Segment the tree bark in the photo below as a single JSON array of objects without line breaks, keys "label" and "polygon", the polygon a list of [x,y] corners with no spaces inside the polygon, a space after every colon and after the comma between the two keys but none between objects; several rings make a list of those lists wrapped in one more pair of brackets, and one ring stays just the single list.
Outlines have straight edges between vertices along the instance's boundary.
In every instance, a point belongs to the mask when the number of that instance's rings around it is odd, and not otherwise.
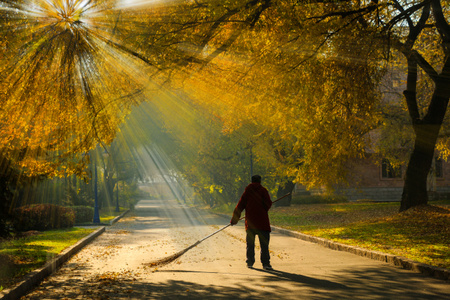
[{"label": "tree bark", "polygon": [[427,184],[427,178],[432,164],[432,160],[434,156],[434,150],[436,142],[436,138],[432,138],[439,132],[440,126],[427,126],[423,125],[421,129],[417,130],[414,148],[409,161],[405,176],[405,181],[403,189],[400,211],[404,211],[412,207],[420,205],[424,205],[428,203]]},{"label": "tree bark", "polygon": [[[445,116],[450,96],[450,78],[447,73],[450,68],[444,68],[444,72],[441,74],[436,82],[436,87],[430,103],[428,112],[422,120],[413,120],[413,125],[416,136],[415,141],[414,148],[410,158],[405,176],[405,180],[402,197],[400,211],[404,211],[412,207],[420,205],[424,205],[428,203],[427,186],[427,177],[430,170],[435,152],[435,148],[439,132]],[[410,93],[404,92],[408,102],[408,97],[416,97]],[[447,67],[450,65],[448,62]]]},{"label": "tree bark", "polygon": [[[278,187],[277,196],[277,198],[279,198],[287,194],[288,193],[292,193],[293,190],[296,184],[289,180],[288,182],[287,182],[283,185]],[[276,207],[283,206],[291,206],[292,194],[287,197],[279,201],[275,204]]]},{"label": "tree bark", "polygon": [[[408,38],[407,47],[406,51],[402,51],[407,58],[408,62],[407,90],[404,92],[409,113],[416,137],[413,151],[410,158],[405,176],[405,180],[402,197],[400,211],[404,211],[412,207],[420,205],[424,205],[428,203],[427,185],[427,178],[431,168],[433,158],[435,154],[435,148],[439,133],[445,116],[449,101],[450,95],[450,27],[445,17],[439,0],[432,0],[424,9],[420,20],[416,26],[410,24],[410,34]],[[416,51],[412,49],[415,41],[425,25],[430,13],[430,4],[432,7],[433,15],[436,21],[436,28],[442,39],[442,48],[444,52],[442,70],[440,74]],[[420,119],[416,93],[417,85],[417,66],[420,66],[425,73],[435,82],[435,88],[427,112],[424,117]]]}]

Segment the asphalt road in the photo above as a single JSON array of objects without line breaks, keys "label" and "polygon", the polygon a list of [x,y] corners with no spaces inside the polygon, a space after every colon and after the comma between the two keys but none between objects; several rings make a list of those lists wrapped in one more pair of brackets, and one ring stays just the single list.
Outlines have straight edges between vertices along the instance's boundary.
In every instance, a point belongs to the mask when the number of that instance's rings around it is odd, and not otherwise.
[{"label": "asphalt road", "polygon": [[420,274],[398,268],[385,263],[343,252],[336,251],[308,242],[272,232],[270,246],[273,271],[264,271],[259,261],[259,254],[257,250],[255,269],[247,269],[245,262],[245,233],[242,220],[237,226],[229,227],[198,245],[170,264],[158,268],[148,266],[149,262],[166,257],[182,250],[227,224],[229,220],[178,204],[175,200],[143,200],[138,203],[135,211],[114,225],[107,228],[106,232],[72,258],[59,270],[23,299],[237,299],[433,299],[450,299],[450,283],[427,277]]}]

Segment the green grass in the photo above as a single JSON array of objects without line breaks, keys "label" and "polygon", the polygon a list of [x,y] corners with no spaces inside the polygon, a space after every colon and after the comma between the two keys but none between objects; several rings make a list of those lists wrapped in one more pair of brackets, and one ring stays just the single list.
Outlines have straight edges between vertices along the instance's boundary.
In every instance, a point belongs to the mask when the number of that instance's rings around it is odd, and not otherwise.
[{"label": "green grass", "polygon": [[103,223],[108,223],[113,219],[118,216],[122,214],[125,210],[124,208],[120,207],[120,212],[116,212],[115,210],[116,208],[115,206],[113,207],[106,207],[99,211],[100,215],[100,222]]},{"label": "green grass", "polygon": [[[99,210],[100,218],[100,223],[105,224],[107,224],[116,217],[122,214],[127,209],[123,207],[120,207],[120,212],[117,212],[115,211],[116,207],[114,206],[110,206],[112,207],[105,207]],[[76,224],[79,225],[92,225],[92,222],[84,222],[86,223]]]},{"label": "green grass", "polygon": [[1,241],[0,246],[0,291],[11,286],[20,280],[23,276],[31,271],[43,266],[48,261],[54,258],[62,251],[75,243],[95,230],[95,229],[74,228],[46,231],[24,237]]},{"label": "green grass", "polygon": [[[48,261],[54,258],[62,251],[75,243],[95,230],[95,229],[74,228],[67,229],[53,230],[41,232],[25,237],[8,240],[0,241],[0,291],[11,286],[19,281],[25,275],[31,271],[43,266]],[[115,207],[105,207],[100,210],[100,223],[108,223],[117,216],[123,213],[125,209],[121,207],[120,212],[116,212]],[[92,221],[85,224],[91,225]]]},{"label": "green grass", "polygon": [[275,207],[270,210],[270,214],[271,224],[297,231],[301,231],[333,227],[337,226],[350,224],[355,222],[373,219],[392,215],[398,212],[399,207],[399,203],[362,203],[352,202],[354,203],[330,204],[291,205],[290,207]]}]

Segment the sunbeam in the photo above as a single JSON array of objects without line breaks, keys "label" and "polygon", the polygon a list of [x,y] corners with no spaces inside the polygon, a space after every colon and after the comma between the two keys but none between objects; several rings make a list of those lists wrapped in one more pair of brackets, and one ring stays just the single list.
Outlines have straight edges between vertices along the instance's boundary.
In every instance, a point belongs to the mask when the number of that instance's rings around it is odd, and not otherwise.
[{"label": "sunbeam", "polygon": [[[140,180],[152,176],[166,183],[174,197],[184,202],[185,181],[190,184],[196,197],[213,206],[217,202],[228,206],[236,198],[253,172],[266,174],[267,183],[275,193],[285,183],[301,183],[308,188],[325,187],[329,189],[347,182],[350,162],[365,157],[367,149],[376,149],[369,133],[391,126],[387,120],[394,114],[405,124],[405,136],[393,135],[392,140],[407,140],[403,146],[413,148],[414,132],[406,120],[413,115],[415,121],[427,115],[427,106],[434,100],[439,102],[439,114],[446,107],[439,97],[448,95],[445,85],[435,83],[449,81],[446,48],[442,47],[440,34],[446,30],[448,12],[437,0],[431,13],[440,14],[439,22],[431,23],[424,17],[419,41],[402,45],[409,37],[404,27],[419,20],[404,21],[395,7],[380,2],[352,1],[347,8],[339,3],[332,7],[322,1],[312,2],[254,0],[191,0],[0,0],[0,158],[5,178],[13,178],[15,182],[28,183],[45,178],[77,176],[92,179],[97,172],[107,187],[107,198],[112,199],[112,191],[125,181],[119,165],[130,165],[123,173],[145,165],[147,170],[133,175]],[[417,78],[417,82],[399,87],[413,89],[409,93],[385,88],[386,73],[395,73],[398,81]],[[439,125],[434,127],[434,136],[424,134],[430,161],[439,135]],[[406,8],[414,15],[430,13],[425,4]],[[444,137],[439,150],[446,154],[448,137]],[[416,62],[408,64],[397,56],[407,53],[407,60],[414,58]],[[408,106],[402,103],[402,95],[410,95]],[[448,125],[443,113],[437,119]],[[403,49],[399,54],[391,45]],[[386,101],[387,93],[396,97]],[[422,191],[427,188],[422,179]],[[409,150],[401,152],[406,158]],[[382,148],[377,155],[384,155]]]}]

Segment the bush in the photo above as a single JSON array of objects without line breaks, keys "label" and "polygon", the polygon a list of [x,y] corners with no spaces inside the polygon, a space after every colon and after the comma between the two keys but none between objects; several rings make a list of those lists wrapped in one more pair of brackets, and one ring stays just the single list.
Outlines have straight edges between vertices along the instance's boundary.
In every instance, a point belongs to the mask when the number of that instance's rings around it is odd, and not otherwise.
[{"label": "bush", "polygon": [[45,230],[61,228],[72,227],[75,220],[75,215],[74,210],[66,207],[50,204],[35,204],[19,207],[14,211],[13,224],[15,230],[20,231],[37,230],[41,231]]},{"label": "bush", "polygon": [[293,195],[292,199],[291,204],[324,204],[343,203],[348,202],[347,198],[344,196],[338,196],[332,195],[328,196],[314,195],[298,195],[300,196]]},{"label": "bush", "polygon": [[223,203],[221,204],[216,206],[212,208],[212,211],[218,213],[226,214],[230,214],[231,217],[231,215],[236,205],[237,204],[227,203]]},{"label": "bush", "polygon": [[74,210],[75,214],[75,224],[85,223],[88,222],[92,222],[93,220],[94,213],[94,209],[93,207],[85,206],[71,206],[73,207],[69,207]]}]

